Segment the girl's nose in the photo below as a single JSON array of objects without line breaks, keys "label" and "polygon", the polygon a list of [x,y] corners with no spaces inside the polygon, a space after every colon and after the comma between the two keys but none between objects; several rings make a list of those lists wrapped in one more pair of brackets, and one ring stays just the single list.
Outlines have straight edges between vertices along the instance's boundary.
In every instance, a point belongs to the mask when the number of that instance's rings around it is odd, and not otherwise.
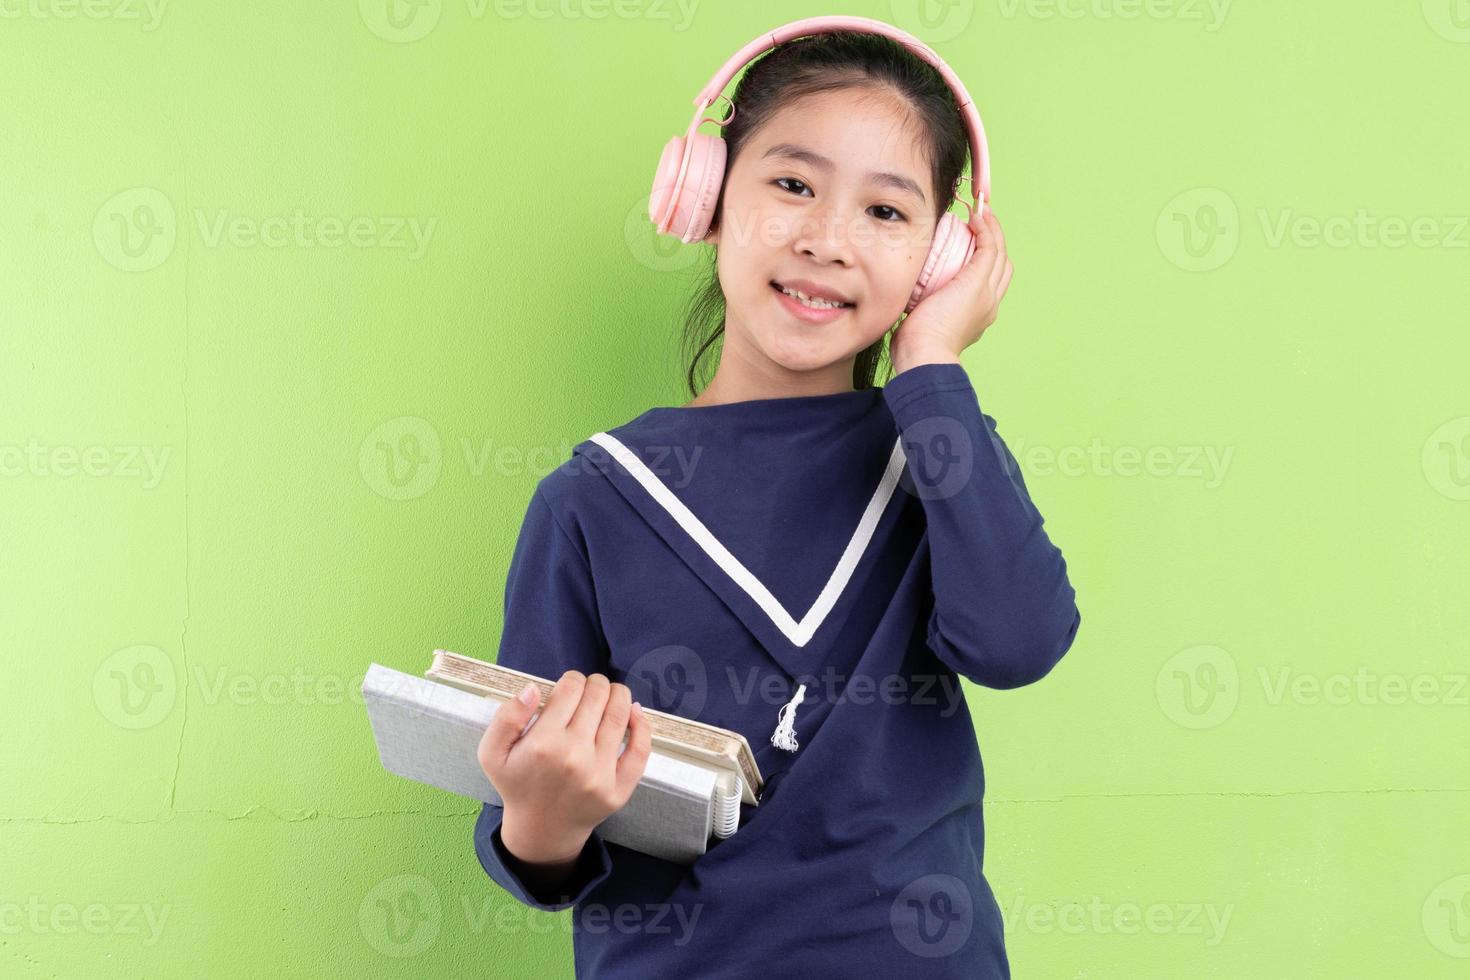
[{"label": "girl's nose", "polygon": [[850,265],[853,260],[852,230],[838,208],[821,208],[814,210],[805,216],[798,229],[794,245],[800,251],[823,263],[838,262]]}]

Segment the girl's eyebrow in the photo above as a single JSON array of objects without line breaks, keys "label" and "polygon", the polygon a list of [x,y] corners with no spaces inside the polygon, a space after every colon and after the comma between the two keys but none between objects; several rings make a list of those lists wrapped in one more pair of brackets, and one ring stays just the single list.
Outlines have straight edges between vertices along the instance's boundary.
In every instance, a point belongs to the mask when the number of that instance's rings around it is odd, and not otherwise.
[{"label": "girl's eyebrow", "polygon": [[[761,158],[778,157],[801,161],[829,173],[836,166],[831,160],[807,148],[789,143],[779,143],[770,147]],[[917,183],[911,179],[897,174],[882,172],[869,172],[864,176],[868,182],[903,190],[915,195],[921,202],[927,203],[926,197]]]}]

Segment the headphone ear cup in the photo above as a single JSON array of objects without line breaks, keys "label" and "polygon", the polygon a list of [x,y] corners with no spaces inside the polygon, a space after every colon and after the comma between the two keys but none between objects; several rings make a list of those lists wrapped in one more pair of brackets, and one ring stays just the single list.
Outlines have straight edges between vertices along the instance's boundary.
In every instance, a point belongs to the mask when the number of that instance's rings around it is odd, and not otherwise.
[{"label": "headphone ear cup", "polygon": [[667,222],[672,214],[672,205],[676,190],[676,181],[684,150],[684,137],[675,135],[666,143],[659,160],[649,197],[649,217],[660,233],[665,233]]},{"label": "headphone ear cup", "polygon": [[953,278],[975,253],[977,243],[973,230],[953,214],[946,212],[939,221],[922,269],[904,311],[911,312],[925,295],[929,295],[938,290]]},{"label": "headphone ear cup", "polygon": [[[695,134],[693,151],[686,187],[692,193],[688,200],[689,215],[687,228],[681,240],[687,243],[700,241],[705,238],[711,225],[725,172],[727,151],[726,142],[721,136],[710,134]],[[681,192],[681,203],[685,198]]]},{"label": "headphone ear cup", "polygon": [[685,148],[685,137],[675,136],[666,144],[658,166],[650,195],[649,214],[661,233],[672,235],[687,243],[703,240],[711,224],[726,164],[726,143],[720,136],[695,133],[689,144],[690,159],[682,184],[676,180]]}]

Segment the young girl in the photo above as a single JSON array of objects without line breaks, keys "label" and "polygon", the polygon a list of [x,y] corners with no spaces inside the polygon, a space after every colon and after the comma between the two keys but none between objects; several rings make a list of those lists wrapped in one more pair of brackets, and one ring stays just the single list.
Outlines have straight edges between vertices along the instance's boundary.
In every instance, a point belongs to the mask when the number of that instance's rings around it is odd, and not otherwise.
[{"label": "young girl", "polygon": [[[978,246],[970,261],[901,319],[966,160],[967,133],[954,93],[938,70],[891,37],[862,30],[828,30],[779,43],[744,73],[721,131],[727,157],[709,234],[718,273],[693,309],[688,405],[654,408],[583,443],[535,488],[510,564],[499,663],[559,680],[529,731],[536,700],[503,706],[481,742],[480,761],[505,803],[483,807],[473,837],[484,870],[522,904],[547,911],[572,907],[578,978],[914,976],[969,979],[1009,977],[998,905],[983,874],[982,764],[958,680],[1011,689],[1043,678],[1070,647],[1081,620],[1064,563],[958,357],[993,321],[1012,274],[999,224],[988,209],[968,221]],[[744,733],[766,782],[758,806],[741,805],[740,829],[686,866],[604,842],[595,827],[628,801],[649,757],[649,725],[633,701]],[[700,391],[694,384],[699,358],[718,335],[723,341],[713,379]],[[885,387],[872,384],[886,349],[893,373]],[[718,321],[703,337],[700,314]]]}]

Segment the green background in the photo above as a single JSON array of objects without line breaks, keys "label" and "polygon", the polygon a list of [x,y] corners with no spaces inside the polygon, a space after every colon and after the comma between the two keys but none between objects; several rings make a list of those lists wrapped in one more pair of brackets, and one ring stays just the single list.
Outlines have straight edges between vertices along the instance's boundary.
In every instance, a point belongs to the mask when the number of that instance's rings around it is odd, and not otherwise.
[{"label": "green background", "polygon": [[[1073,651],[1044,683],[1006,693],[966,686],[987,768],[987,863],[1018,977],[1461,977],[1470,971],[1470,870],[1466,584],[1470,566],[1470,231],[1466,231],[1470,9],[1451,0],[1386,4],[1021,3],[665,3],[501,5],[430,0],[390,21],[383,1],[142,6],[12,0],[0,22],[5,101],[0,118],[0,623],[7,683],[0,687],[0,976],[571,975],[570,914],[526,911],[483,874],[470,844],[476,805],[383,772],[355,688],[370,661],[420,673],[435,646],[494,657],[507,564],[533,484],[587,436],[655,405],[683,403],[675,334],[699,250],[653,238],[645,200],[661,146],[688,123],[692,96],[731,52],[765,28],[835,11],[882,18],[931,42],[974,93],[992,143],[994,200],[1017,272],[998,321],[963,359],[1068,560],[1084,621]],[[353,242],[323,244],[324,218],[357,228]]]}]

